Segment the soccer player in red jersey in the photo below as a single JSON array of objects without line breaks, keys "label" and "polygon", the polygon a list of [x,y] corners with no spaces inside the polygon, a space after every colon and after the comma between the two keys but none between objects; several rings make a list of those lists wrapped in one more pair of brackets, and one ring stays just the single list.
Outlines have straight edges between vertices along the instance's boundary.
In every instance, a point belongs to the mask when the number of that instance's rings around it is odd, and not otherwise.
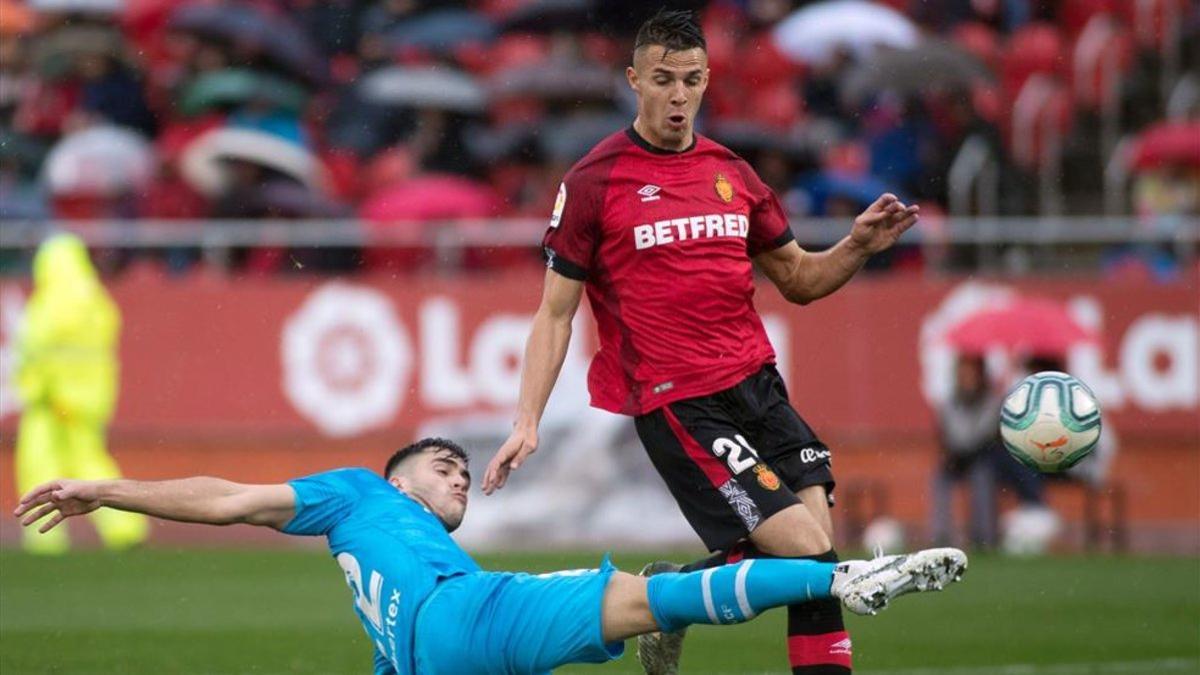
[{"label": "soccer player in red jersey", "polygon": [[[807,252],[797,245],[778,199],[742,158],[692,129],[709,77],[704,37],[689,12],[661,12],[640,27],[627,80],[637,96],[638,114],[631,127],[607,137],[565,175],[544,242],[548,268],[542,299],[527,342],[517,418],[512,433],[489,464],[482,485],[486,494],[495,491],[538,448],[537,427],[567,351],[572,319],[586,289],[598,329],[600,348],[590,366],[588,384],[593,406],[635,417],[637,432],[688,521],[715,556],[686,567],[689,571],[753,556],[837,560],[832,545],[830,451],[791,406],[762,323],[753,305],[755,264],[793,303],[806,304],[833,293],[850,279],[872,254],[885,250],[918,220],[918,210],[885,193],[855,220],[847,237],[825,252]],[[843,675],[851,671],[851,645],[836,600],[789,606],[788,651],[794,675]],[[674,673],[683,636],[666,634],[638,643],[643,664],[650,673]]]}]

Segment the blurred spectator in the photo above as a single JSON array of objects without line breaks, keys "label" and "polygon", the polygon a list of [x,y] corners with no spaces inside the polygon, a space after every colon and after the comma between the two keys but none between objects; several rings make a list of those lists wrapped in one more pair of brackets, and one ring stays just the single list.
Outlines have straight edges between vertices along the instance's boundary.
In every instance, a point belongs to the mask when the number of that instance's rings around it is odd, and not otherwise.
[{"label": "blurred spectator", "polygon": [[90,54],[81,57],[77,65],[77,72],[82,83],[80,102],[81,110],[91,113],[113,124],[129,127],[149,136],[155,134],[156,122],[144,99],[143,86],[124,65],[110,55]]},{"label": "blurred spectator", "polygon": [[[17,489],[22,494],[42,483],[61,477],[77,479],[119,479],[120,471],[106,449],[106,430],[117,400],[117,352],[120,317],[117,308],[101,284],[82,241],[73,235],[57,234],[43,242],[34,258],[34,286],[18,338],[17,386],[24,406],[19,428],[15,454]],[[91,519],[106,547],[119,550],[143,543],[148,533],[148,519],[138,514],[113,511],[93,513]],[[25,550],[41,554],[62,554],[70,545],[67,528],[57,528],[43,535],[30,528],[22,532]]]},{"label": "blurred spectator", "polygon": [[993,461],[999,442],[999,425],[1001,397],[989,383],[983,357],[975,355],[960,355],[955,367],[955,385],[951,396],[938,410],[939,437],[942,453],[940,466],[935,474],[932,485],[931,537],[935,546],[955,545],[954,527],[953,488],[958,483],[966,482],[969,498],[968,542],[974,548],[993,548],[997,543],[995,477]]},{"label": "blurred spectator", "polygon": [[48,208],[44,192],[37,181],[37,170],[46,152],[42,144],[30,137],[0,129],[0,219],[35,219],[48,217]]}]

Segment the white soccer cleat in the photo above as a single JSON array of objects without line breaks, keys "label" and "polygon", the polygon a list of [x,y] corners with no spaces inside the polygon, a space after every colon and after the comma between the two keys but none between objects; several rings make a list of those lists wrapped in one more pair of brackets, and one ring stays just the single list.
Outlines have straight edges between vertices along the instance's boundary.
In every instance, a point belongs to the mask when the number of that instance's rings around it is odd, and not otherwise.
[{"label": "white soccer cleat", "polygon": [[872,615],[887,607],[891,599],[908,593],[941,590],[947,585],[960,580],[967,567],[967,557],[963,551],[953,548],[924,549],[910,554],[877,557],[873,560],[840,562],[835,569],[831,594],[839,598],[847,609],[857,614]]}]

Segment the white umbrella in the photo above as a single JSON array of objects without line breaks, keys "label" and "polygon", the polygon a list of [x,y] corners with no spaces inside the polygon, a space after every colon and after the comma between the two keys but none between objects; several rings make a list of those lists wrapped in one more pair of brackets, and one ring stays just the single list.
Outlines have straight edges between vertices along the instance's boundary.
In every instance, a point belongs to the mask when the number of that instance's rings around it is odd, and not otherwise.
[{"label": "white umbrella", "polygon": [[185,148],[180,161],[182,175],[194,188],[209,196],[217,196],[227,188],[229,160],[243,161],[270,169],[286,175],[311,188],[321,188],[323,184],[323,171],[319,160],[302,146],[264,131],[226,127],[212,130],[200,136]]},{"label": "white umbrella", "polygon": [[124,13],[126,2],[122,0],[31,0],[27,3],[31,8],[44,13],[73,13],[103,15],[116,15]]},{"label": "white umbrella", "polygon": [[805,7],[793,13],[778,24],[773,31],[773,39],[780,50],[797,62],[824,64],[840,49],[848,50],[860,58],[867,56],[878,46],[905,48],[916,46],[920,38],[919,30],[907,17],[889,7],[865,0],[830,0]]},{"label": "white umbrella", "polygon": [[43,168],[43,180],[52,194],[83,194],[112,196],[142,188],[152,179],[156,166],[152,147],[141,135],[128,129],[114,126],[101,126],[86,129],[66,136],[55,145],[47,156]]},{"label": "white umbrella", "polygon": [[452,68],[432,66],[414,67],[393,66],[375,71],[365,76],[359,84],[360,96],[366,101],[389,106],[435,109],[471,113],[484,111],[487,101],[486,91],[478,82],[467,74]]}]

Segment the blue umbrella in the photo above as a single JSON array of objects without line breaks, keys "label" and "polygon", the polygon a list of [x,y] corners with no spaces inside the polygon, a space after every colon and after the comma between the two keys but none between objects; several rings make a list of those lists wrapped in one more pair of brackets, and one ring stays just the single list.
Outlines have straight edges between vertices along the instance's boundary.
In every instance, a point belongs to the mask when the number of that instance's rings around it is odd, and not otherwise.
[{"label": "blue umbrella", "polygon": [[447,53],[464,44],[471,43],[488,43],[494,40],[497,34],[497,28],[489,20],[480,14],[464,10],[441,10],[428,13],[402,22],[387,32],[387,41],[394,48],[413,47],[440,54]]}]

